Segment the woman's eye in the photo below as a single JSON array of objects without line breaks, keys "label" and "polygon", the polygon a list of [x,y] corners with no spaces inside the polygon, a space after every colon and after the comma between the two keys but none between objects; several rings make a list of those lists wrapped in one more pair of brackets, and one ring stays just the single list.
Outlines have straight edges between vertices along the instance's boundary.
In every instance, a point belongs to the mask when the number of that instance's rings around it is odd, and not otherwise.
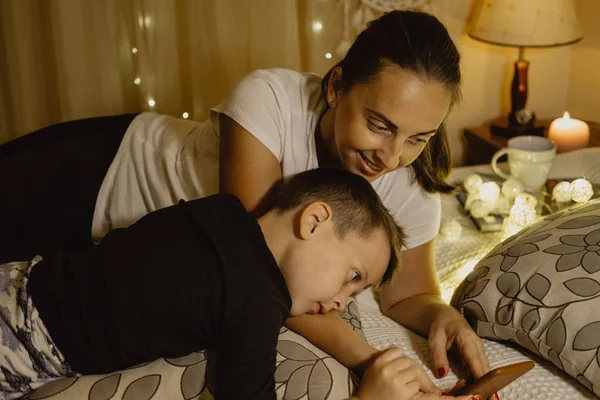
[{"label": "woman's eye", "polygon": [[369,128],[375,132],[381,133],[385,133],[389,132],[389,129],[385,126],[379,125],[373,122],[369,121],[368,122]]},{"label": "woman's eye", "polygon": [[425,144],[429,141],[428,140],[427,138],[419,137],[415,137],[417,138],[412,138],[413,143],[418,144]]},{"label": "woman's eye", "polygon": [[350,281],[355,282],[362,280],[361,279],[361,275],[357,271],[353,271],[352,280]]}]

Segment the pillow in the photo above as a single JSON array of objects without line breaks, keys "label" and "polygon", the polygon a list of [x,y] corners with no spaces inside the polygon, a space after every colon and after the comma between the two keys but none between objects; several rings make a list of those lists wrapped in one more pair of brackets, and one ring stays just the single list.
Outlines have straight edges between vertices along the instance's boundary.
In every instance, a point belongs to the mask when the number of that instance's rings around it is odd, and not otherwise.
[{"label": "pillow", "polygon": [[[122,399],[127,400],[162,399],[178,400],[208,400],[213,399],[211,392],[214,388],[215,377],[212,373],[215,369],[213,361],[218,357],[211,351],[203,351],[175,359],[160,359],[148,364],[138,366],[122,371],[104,375],[93,375],[62,379],[47,384],[34,391],[26,398],[32,400],[86,399],[95,400]],[[278,355],[275,375],[277,398],[291,400],[306,398],[313,400],[336,400],[350,397],[357,389],[357,378],[346,368],[330,356],[309,343],[306,339],[284,327],[281,331],[277,348]],[[364,338],[357,304],[352,298],[345,310],[339,314],[357,333]]]},{"label": "pillow", "polygon": [[495,247],[475,268],[459,286],[454,294],[451,304],[462,312],[479,336],[492,339],[512,341],[548,360],[573,377],[596,394],[600,396],[600,198],[551,215],[518,233]]}]

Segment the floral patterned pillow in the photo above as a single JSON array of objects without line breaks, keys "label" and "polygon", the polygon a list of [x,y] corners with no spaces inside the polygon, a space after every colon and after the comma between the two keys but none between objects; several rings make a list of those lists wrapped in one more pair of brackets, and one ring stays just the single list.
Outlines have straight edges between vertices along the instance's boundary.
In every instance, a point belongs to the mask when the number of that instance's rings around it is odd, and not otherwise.
[{"label": "floral patterned pillow", "polygon": [[[27,396],[28,400],[48,400],[71,399],[104,400],[142,400],[159,399],[182,400],[213,400],[215,376],[214,377],[216,355],[211,351],[203,351],[175,359],[161,359],[125,370],[105,375],[94,375],[63,379],[44,385]],[[315,400],[336,400],[349,397],[355,392],[357,385],[356,377],[346,368],[334,359],[311,344],[301,336],[282,327],[277,347],[278,355],[277,359],[278,363],[275,375],[277,398],[288,400],[310,399]],[[339,314],[353,329],[356,333],[363,337],[357,303],[352,298],[345,310]]]},{"label": "floral patterned pillow", "polygon": [[596,394],[600,396],[600,198],[549,216],[501,243],[483,259],[457,289],[452,300],[452,305],[461,311],[479,335],[486,338],[512,341],[548,360],[572,376]]}]

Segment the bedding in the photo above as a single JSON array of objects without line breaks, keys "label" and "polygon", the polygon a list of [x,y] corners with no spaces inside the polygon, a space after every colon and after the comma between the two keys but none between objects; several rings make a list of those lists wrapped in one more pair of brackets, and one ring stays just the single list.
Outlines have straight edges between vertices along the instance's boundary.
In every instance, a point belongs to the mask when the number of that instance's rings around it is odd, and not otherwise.
[{"label": "bedding", "polygon": [[479,336],[513,342],[549,361],[576,379],[596,394],[600,393],[600,297],[600,236],[600,198],[585,204],[580,204],[549,216],[502,242],[484,258],[458,287],[451,303],[464,314]]},{"label": "bedding", "polygon": [[[114,399],[137,400],[153,399],[196,400],[212,398],[209,393],[211,376],[205,377],[211,355],[201,351],[179,359],[161,359],[149,364],[112,374],[60,380],[44,386],[32,393],[27,399],[78,399],[101,400]],[[279,349],[277,377],[278,399],[312,400],[319,399],[340,400],[355,387],[356,382],[344,367],[294,333],[283,328]],[[534,369],[499,393],[501,400],[559,400],[595,399],[595,395],[583,385],[544,359],[518,346],[485,339],[484,343],[492,368],[527,360],[535,361]],[[392,344],[401,346],[406,354],[423,363],[434,382],[444,389],[451,388],[458,378],[452,370],[445,378],[435,379],[431,370],[431,360],[426,340],[382,315],[372,293],[366,292],[357,297],[357,303],[351,303],[343,317],[376,348],[383,349]],[[442,288],[450,289],[448,284],[464,264],[475,264],[505,238],[502,233],[481,234],[462,212],[454,196],[442,196],[442,220],[455,219],[462,225],[462,235],[456,242],[438,236],[436,247],[436,263]],[[554,179],[579,177],[583,175],[592,182],[600,183],[600,149],[591,148],[558,155],[550,175]],[[459,182],[471,173],[493,174],[489,165],[454,169],[451,179]]]}]

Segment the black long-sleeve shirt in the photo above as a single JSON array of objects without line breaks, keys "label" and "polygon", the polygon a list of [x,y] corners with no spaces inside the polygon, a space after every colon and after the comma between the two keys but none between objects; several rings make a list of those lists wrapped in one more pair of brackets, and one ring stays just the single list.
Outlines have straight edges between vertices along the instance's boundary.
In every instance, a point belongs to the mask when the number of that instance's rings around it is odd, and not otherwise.
[{"label": "black long-sleeve shirt", "polygon": [[216,348],[218,352],[216,397],[238,399],[275,398],[273,373],[276,365],[276,347],[279,331],[289,314],[291,299],[283,277],[266,243],[259,224],[233,195],[217,195],[179,204],[150,213],[130,227],[111,231],[97,247],[71,254],[56,254],[34,266],[29,277],[28,290],[52,339],[75,371],[84,374],[112,372],[163,357],[180,357],[201,349]]}]

